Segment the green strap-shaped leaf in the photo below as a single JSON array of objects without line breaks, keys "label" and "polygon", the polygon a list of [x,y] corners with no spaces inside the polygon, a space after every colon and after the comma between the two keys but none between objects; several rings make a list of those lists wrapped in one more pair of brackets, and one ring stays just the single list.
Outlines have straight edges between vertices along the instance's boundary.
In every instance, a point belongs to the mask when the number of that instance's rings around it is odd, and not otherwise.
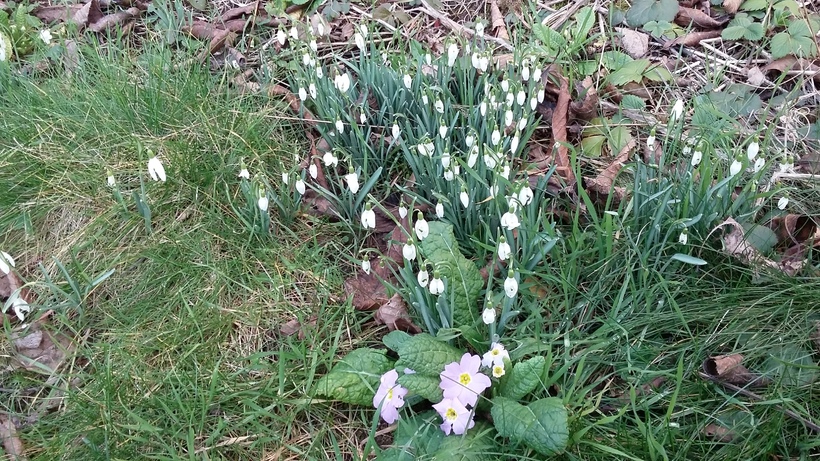
[{"label": "green strap-shaped leaf", "polygon": [[447,281],[448,285],[453,292],[453,319],[455,325],[472,325],[479,314],[477,304],[484,282],[480,272],[475,263],[463,256],[459,249],[451,224],[435,221],[429,223],[429,235],[421,243],[422,254]]},{"label": "green strap-shaped leaf", "polygon": [[457,362],[461,359],[463,352],[452,346],[436,339],[429,334],[423,333],[411,337],[404,342],[400,349],[399,354],[400,358],[396,363],[396,369],[408,368],[422,375],[437,376],[444,370],[444,366],[453,362]]},{"label": "green strap-shaped leaf", "polygon": [[516,363],[512,370],[508,379],[501,390],[501,396],[514,400],[518,400],[530,393],[541,383],[542,376],[546,366],[546,359],[542,356],[536,356],[522,362]]},{"label": "green strap-shaped leaf", "polygon": [[319,379],[314,387],[314,394],[351,404],[362,405],[372,405],[372,401],[381,376],[393,367],[392,361],[384,355],[386,351],[369,348],[361,348],[353,351],[346,356],[326,375]]},{"label": "green strap-shaped leaf", "polygon": [[561,452],[566,448],[569,436],[567,416],[567,412],[561,400],[557,398],[546,398],[535,401],[525,406],[505,397],[498,397],[493,400],[493,407],[491,412],[495,426],[499,434],[510,439],[515,442],[522,443],[540,453],[544,455],[551,455]]}]

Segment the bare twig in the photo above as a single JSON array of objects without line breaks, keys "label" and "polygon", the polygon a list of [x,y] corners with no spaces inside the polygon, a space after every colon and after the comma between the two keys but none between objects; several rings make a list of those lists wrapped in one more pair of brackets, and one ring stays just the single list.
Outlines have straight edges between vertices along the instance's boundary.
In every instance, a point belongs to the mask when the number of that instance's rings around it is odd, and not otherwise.
[{"label": "bare twig", "polygon": [[[474,30],[457,23],[442,13],[432,8],[426,0],[420,0],[423,6],[422,11],[428,15],[440,21],[446,26],[460,34],[470,36],[475,36],[475,31]],[[514,49],[510,43],[505,40],[487,35],[485,35],[483,39],[494,42],[509,51],[513,51]]]}]

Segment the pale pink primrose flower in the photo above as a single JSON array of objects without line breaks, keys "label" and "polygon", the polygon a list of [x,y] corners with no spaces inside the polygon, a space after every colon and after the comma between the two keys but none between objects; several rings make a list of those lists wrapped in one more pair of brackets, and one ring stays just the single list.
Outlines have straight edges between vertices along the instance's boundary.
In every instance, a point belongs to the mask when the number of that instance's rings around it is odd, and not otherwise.
[{"label": "pale pink primrose flower", "polygon": [[503,364],[499,365],[494,365],[492,368],[492,373],[493,377],[498,378],[500,378],[505,375],[505,369],[503,365]]},{"label": "pale pink primrose flower", "polygon": [[472,417],[472,412],[466,408],[466,406],[457,399],[449,398],[445,398],[440,402],[432,407],[443,417],[443,422],[440,427],[448,436],[451,432],[456,435],[462,435],[469,429],[473,427],[475,423]]},{"label": "pale pink primrose flower", "polygon": [[481,364],[481,357],[465,353],[459,362],[454,362],[446,365],[444,370],[440,375],[441,380],[440,387],[443,391],[443,395],[445,399],[456,399],[465,405],[475,406],[479,395],[492,384],[490,380],[486,375],[479,372]]},{"label": "pale pink primrose flower", "polygon": [[398,409],[404,405],[404,398],[408,390],[397,383],[398,375],[397,371],[394,369],[385,373],[380,379],[380,385],[373,398],[373,405],[377,408],[381,408],[380,413],[381,418],[390,425],[399,419]]}]

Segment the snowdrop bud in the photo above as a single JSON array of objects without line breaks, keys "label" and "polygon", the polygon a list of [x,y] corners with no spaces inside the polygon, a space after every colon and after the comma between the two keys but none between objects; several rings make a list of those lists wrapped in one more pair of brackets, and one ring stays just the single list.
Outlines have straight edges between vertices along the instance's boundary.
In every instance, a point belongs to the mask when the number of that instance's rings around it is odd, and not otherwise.
[{"label": "snowdrop bud", "polygon": [[506,94],[505,101],[507,107],[511,107],[513,104],[515,100],[515,97],[512,92],[510,92]]},{"label": "snowdrop bud", "polygon": [[318,175],[318,169],[315,163],[311,163],[308,169],[309,174],[312,179],[316,179]]},{"label": "snowdrop bud", "polygon": [[521,189],[518,194],[518,200],[522,206],[525,206],[532,202],[534,197],[534,194],[532,190],[529,186],[529,184],[525,184]]},{"label": "snowdrop bud", "polygon": [[425,93],[426,94],[422,94],[422,101],[424,105],[430,104],[429,103],[429,99],[427,94]]},{"label": "snowdrop bud", "polygon": [[[114,187],[116,184],[115,178],[112,173],[109,169],[109,171],[107,171],[107,183],[109,187]],[[247,174],[247,170],[243,170],[246,174]],[[240,172],[240,177],[242,177],[242,172]]]},{"label": "snowdrop bud", "polygon": [[529,80],[530,76],[530,70],[528,66],[524,66],[522,69],[522,80],[526,82]]},{"label": "snowdrop bud", "polygon": [[515,297],[518,291],[518,283],[514,276],[515,275],[513,271],[509,269],[508,276],[504,283],[504,287],[505,293],[508,298],[512,298]]},{"label": "snowdrop bud", "polygon": [[543,103],[545,96],[545,91],[543,87],[539,89],[537,93],[537,97],[536,97],[539,103]]},{"label": "snowdrop bud", "polygon": [[316,68],[316,75],[318,79],[322,79],[324,75],[322,67],[321,66]]},{"label": "snowdrop bud", "polygon": [[318,51],[318,45],[316,41],[317,40],[312,40],[309,42],[309,46],[310,48],[314,53]]},{"label": "snowdrop bud", "polygon": [[531,98],[530,101],[530,106],[531,110],[535,111],[537,106],[537,99],[535,98]]},{"label": "snowdrop bud", "polygon": [[509,81],[505,78],[501,83],[501,88],[503,92],[508,92],[509,90],[509,85],[510,85]]},{"label": "snowdrop bud", "polygon": [[747,157],[749,161],[751,161],[755,160],[759,152],[759,145],[757,142],[753,142],[748,146],[747,151]]},{"label": "snowdrop bud", "polygon": [[360,24],[359,27],[359,29],[364,38],[367,38],[369,34],[369,32],[368,28],[366,24]]},{"label": "snowdrop bud", "polygon": [[444,208],[442,203],[438,201],[435,207],[436,216],[440,219],[444,218]]},{"label": "snowdrop bud", "polygon": [[266,191],[264,188],[260,188],[259,193],[259,195],[257,203],[259,209],[264,212],[268,210],[269,202],[269,200],[267,196]]},{"label": "snowdrop bud", "polygon": [[473,52],[471,56],[471,64],[474,69],[478,70],[480,67],[480,57],[478,53],[477,52]]},{"label": "snowdrop bud", "polygon": [[730,166],[730,168],[729,172],[731,177],[735,176],[736,175],[741,171],[742,167],[742,163],[737,159],[735,159]]},{"label": "snowdrop bud", "polygon": [[281,175],[282,182],[284,185],[288,185],[289,183],[289,174],[285,172],[284,171]]},{"label": "snowdrop bud", "polygon": [[441,125],[439,128],[439,134],[442,139],[446,139],[448,128],[446,125]]},{"label": "snowdrop bud", "polygon": [[429,282],[429,274],[425,267],[422,267],[422,270],[420,270],[417,276],[417,280],[420,286],[423,287],[427,287],[427,286]]},{"label": "snowdrop bud", "polygon": [[154,181],[159,181],[166,182],[166,173],[163,165],[159,159],[155,156],[152,156],[148,163],[148,170],[151,177]]},{"label": "snowdrop bud", "polygon": [[294,25],[290,31],[290,37],[295,40],[298,40],[298,28],[295,26]]},{"label": "snowdrop bud", "polygon": [[443,176],[446,181],[450,181],[454,180],[455,174],[453,170],[449,168],[448,168],[444,171]]},{"label": "snowdrop bud", "polygon": [[354,33],[354,39],[356,46],[362,51],[366,50],[365,49],[365,43],[364,38],[360,33],[356,33],[355,35]]},{"label": "snowdrop bud", "polygon": [[685,228],[679,236],[678,242],[682,245],[686,245],[688,242],[688,232]]},{"label": "snowdrop bud", "polygon": [[0,251],[0,271],[3,275],[7,275],[10,271],[11,267],[15,267],[15,261],[13,257],[9,254],[4,251]]},{"label": "snowdrop bud", "polygon": [[305,101],[307,98],[307,92],[305,89],[305,88],[300,87],[298,91],[298,94],[301,101]]},{"label": "snowdrop bud", "polygon": [[474,168],[475,165],[477,161],[479,153],[479,149],[477,145],[474,145],[470,150],[470,151],[467,163],[468,167],[473,168]]},{"label": "snowdrop bud", "polygon": [[428,66],[432,65],[432,58],[431,54],[427,53],[424,58],[426,63]]},{"label": "snowdrop bud", "polygon": [[646,142],[648,150],[654,150],[655,144],[656,144],[656,140],[655,131],[653,130],[649,137],[648,137]]},{"label": "snowdrop bud", "polygon": [[528,122],[528,118],[526,117],[524,117],[519,120],[518,127],[517,125],[518,130],[523,131],[526,127]]},{"label": "snowdrop bud", "polygon": [[485,55],[480,58],[480,68],[481,72],[486,72],[489,66],[489,59],[490,58]]},{"label": "snowdrop bud", "polygon": [[306,185],[304,181],[300,178],[298,179],[297,179],[295,183],[295,187],[297,191],[300,195],[304,195],[306,190]]},{"label": "snowdrop bud", "polygon": [[783,196],[778,200],[777,207],[781,210],[785,210],[789,203],[789,198],[785,196]]},{"label": "snowdrop bud", "polygon": [[472,148],[473,144],[474,144],[475,138],[472,133],[465,137],[465,144],[467,147],[468,148]]},{"label": "snowdrop bud", "polygon": [[505,113],[505,127],[507,127],[511,126],[513,122],[513,118],[514,114],[511,110],[507,110]]},{"label": "snowdrop bud", "polygon": [[311,83],[309,86],[308,90],[310,95],[312,99],[316,99],[317,95],[317,91],[316,87],[314,83]]},{"label": "snowdrop bud", "polygon": [[365,259],[366,260],[362,260],[361,265],[362,270],[367,274],[369,275],[371,271],[371,263],[369,260]]},{"label": "snowdrop bud", "polygon": [[391,133],[395,141],[400,135],[401,131],[399,126],[395,123],[394,123],[392,127]]},{"label": "snowdrop bud", "polygon": [[703,154],[700,150],[695,150],[692,156],[691,163],[692,166],[695,167],[701,162]]},{"label": "snowdrop bud", "polygon": [[454,43],[452,43],[447,47],[448,65],[450,67],[452,67],[458,57],[459,51],[460,51],[458,45]]},{"label": "snowdrop bud", "polygon": [[496,319],[496,314],[495,309],[491,307],[488,307],[483,310],[482,315],[482,320],[484,324],[489,325],[494,323]]},{"label": "snowdrop bud", "polygon": [[505,179],[509,180],[510,175],[511,171],[509,164],[504,164],[500,173],[500,176],[504,177]]},{"label": "snowdrop bud", "polygon": [[366,114],[363,111],[360,115],[359,120],[360,118],[360,124],[365,124],[367,120]]},{"label": "snowdrop bud", "polygon": [[505,237],[501,236],[499,240],[498,247],[497,251],[499,259],[503,261],[507,260],[511,254],[511,248]]},{"label": "snowdrop bud", "polygon": [[286,32],[285,34],[284,30],[280,29],[277,33],[277,40],[280,45],[280,46],[284,46],[287,37],[286,36]]},{"label": "snowdrop bud", "polygon": [[337,130],[339,134],[343,134],[344,130],[344,126],[343,122],[339,119],[337,119],[335,123],[336,130]]},{"label": "snowdrop bud", "polygon": [[765,165],[765,159],[762,157],[760,157],[755,160],[754,167],[754,172],[756,173],[760,171]]},{"label": "snowdrop bud", "polygon": [[450,167],[451,161],[451,156],[449,152],[445,152],[442,154],[441,161],[442,165],[445,169]]},{"label": "snowdrop bud", "polygon": [[403,81],[404,85],[407,89],[411,89],[412,85],[412,79],[410,75],[406,74],[403,77]]},{"label": "snowdrop bud", "polygon": [[436,111],[440,114],[443,114],[444,112],[444,106],[443,102],[439,99],[437,99],[434,106]]},{"label": "snowdrop bud", "polygon": [[309,66],[311,61],[311,57],[309,54],[305,53],[303,56],[303,64],[305,67]]},{"label": "snowdrop bud", "polygon": [[517,93],[516,98],[516,102],[519,106],[523,106],[526,100],[526,93],[522,90],[521,90]]},{"label": "snowdrop bud", "polygon": [[480,104],[479,109],[480,109],[480,113],[482,117],[486,116],[487,108],[487,103],[486,101],[482,101]]},{"label": "snowdrop bud", "polygon": [[678,99],[674,104],[670,112],[671,118],[674,120],[679,119],[682,117],[684,109],[684,103],[682,99]]},{"label": "snowdrop bud", "polygon": [[398,214],[399,212],[400,219],[404,219],[407,215],[408,214],[408,210],[404,204],[402,203],[401,203],[398,209]]},{"label": "snowdrop bud", "polygon": [[542,71],[540,68],[536,67],[535,67],[533,71],[533,73],[532,77],[535,82],[540,81],[542,75]]},{"label": "snowdrop bud", "polygon": [[338,158],[331,153],[333,152],[326,152],[323,156],[323,163],[327,166],[334,167],[338,166]]},{"label": "snowdrop bud", "polygon": [[464,208],[468,208],[470,201],[469,196],[467,192],[463,187],[460,193],[460,200]]}]

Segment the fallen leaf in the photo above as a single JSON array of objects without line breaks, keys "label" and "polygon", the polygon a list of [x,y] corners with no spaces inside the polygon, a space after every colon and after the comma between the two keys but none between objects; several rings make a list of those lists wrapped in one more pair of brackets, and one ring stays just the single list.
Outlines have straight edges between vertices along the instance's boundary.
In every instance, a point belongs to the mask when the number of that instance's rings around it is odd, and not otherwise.
[{"label": "fallen leaf", "polygon": [[709,235],[728,226],[732,229],[722,236],[723,250],[726,254],[736,257],[742,262],[751,266],[762,266],[778,270],[790,276],[793,276],[802,269],[803,262],[786,261],[782,264],[771,260],[761,255],[758,250],[746,240],[744,227],[732,218],[727,218],[724,222],[716,226]]},{"label": "fallen leaf", "polygon": [[259,12],[259,2],[255,1],[248,4],[244,6],[236,7],[228,10],[222,14],[222,21],[225,22],[246,16],[255,14]]},{"label": "fallen leaf", "polygon": [[812,61],[805,59],[798,58],[792,55],[790,55],[777,59],[771,62],[761,69],[765,73],[772,71],[785,72],[795,72],[801,75],[804,73],[811,75],[816,83],[820,84],[820,59],[816,59]]},{"label": "fallen leaf", "polygon": [[683,27],[688,27],[692,24],[704,29],[719,29],[729,22],[729,17],[724,17],[719,20],[713,18],[708,14],[698,9],[690,8],[681,6],[675,18],[675,23]]},{"label": "fallen leaf", "polygon": [[306,108],[302,104],[299,98],[288,89],[281,85],[277,84],[269,85],[267,92],[269,96],[279,95],[284,97],[289,104],[292,111],[298,115],[301,115],[303,121],[311,126],[316,126],[317,122],[312,113]]},{"label": "fallen leaf", "polygon": [[63,333],[44,330],[43,325],[38,322],[32,322],[25,337],[15,339],[15,345],[25,346],[16,349],[16,354],[12,358],[8,366],[13,369],[22,367],[29,371],[51,374],[59,368],[69,354],[74,350],[75,346],[71,338]]},{"label": "fallen leaf", "polygon": [[680,45],[685,46],[694,46],[699,45],[700,42],[704,40],[720,37],[722,31],[718,30],[712,30],[708,31],[703,31],[691,32],[687,34],[666,42],[664,43],[663,47],[667,49],[671,47]]},{"label": "fallen leaf", "polygon": [[750,68],[746,71],[747,82],[751,85],[758,87],[764,84],[766,80],[766,76],[760,67],[755,66]]},{"label": "fallen leaf", "polygon": [[390,331],[399,330],[414,334],[421,333],[421,328],[414,324],[411,317],[407,311],[407,307],[405,302],[399,293],[395,293],[388,302],[379,307],[374,316],[377,323],[386,325]]},{"label": "fallen leaf", "polygon": [[732,354],[712,357],[705,360],[702,365],[703,371],[712,377],[722,382],[745,386],[764,386],[769,384],[769,380],[758,374],[752,373],[742,364],[744,358],[742,354]]},{"label": "fallen leaf", "polygon": [[305,339],[307,335],[304,327],[305,325],[316,326],[317,322],[317,316],[311,316],[304,325],[297,319],[293,319],[279,326],[279,333],[283,336],[291,336],[298,333],[297,338],[301,340]]},{"label": "fallen leaf", "polygon": [[626,28],[616,28],[616,29],[620,35],[620,43],[626,53],[634,59],[640,59],[648,53],[649,35],[645,33]]},{"label": "fallen leaf", "polygon": [[382,282],[376,274],[376,268],[383,264],[380,258],[375,258],[371,260],[371,272],[368,274],[358,270],[356,275],[344,281],[344,289],[345,293],[348,297],[352,297],[352,304],[355,309],[364,311],[375,310],[389,301],[386,290]]},{"label": "fallen leaf", "polygon": [[735,14],[738,10],[739,6],[743,3],[744,0],[723,0],[723,7],[726,12],[730,14]]},{"label": "fallen leaf", "polygon": [[80,10],[86,7],[86,5],[80,4],[73,4],[71,5],[57,5],[39,6],[33,10],[31,14],[41,20],[42,22],[51,24],[61,22],[67,22],[76,16]]},{"label": "fallen leaf", "polygon": [[499,8],[497,0],[491,0],[490,8],[491,24],[496,37],[503,40],[509,40],[509,36],[507,32],[504,17]]},{"label": "fallen leaf", "polygon": [[716,441],[721,442],[727,443],[732,441],[736,438],[736,434],[729,429],[718,424],[709,424],[703,428],[701,432],[706,436]]},{"label": "fallen leaf", "polygon": [[23,443],[17,435],[15,426],[11,419],[4,415],[0,415],[0,440],[8,458],[13,461],[25,461],[27,458],[24,453],[25,451]]},{"label": "fallen leaf", "polygon": [[624,197],[626,193],[625,189],[617,187],[613,188],[615,178],[629,158],[629,154],[635,147],[638,142],[633,138],[628,141],[606,169],[602,171],[594,178],[587,181],[587,190],[603,196],[609,196],[611,192],[614,192],[615,204],[619,203]]},{"label": "fallen leaf", "polygon": [[577,95],[583,95],[582,101],[573,101],[570,105],[570,113],[572,119],[577,119],[586,121],[590,120],[598,115],[598,95],[594,87],[594,83],[592,77],[586,77],[583,81],[577,82],[575,87]]},{"label": "fallen leaf", "polygon": [[805,215],[789,214],[785,216],[773,218],[766,226],[776,233],[778,244],[782,247],[784,242],[789,246],[805,242],[814,235],[817,230],[817,224],[814,219]]},{"label": "fallen leaf", "polygon": [[99,21],[103,16],[98,0],[91,0],[87,3],[72,16],[72,21],[79,25],[81,29],[86,26],[93,24]]},{"label": "fallen leaf", "polygon": [[555,160],[556,170],[564,179],[567,184],[571,184],[575,182],[575,177],[571,165],[566,144],[568,143],[567,130],[569,111],[569,104],[571,99],[568,80],[560,73],[560,69],[554,65],[549,65],[542,77],[542,82],[548,85],[553,86],[550,81],[550,76],[558,80],[560,85],[557,89],[557,101],[552,115],[551,124],[553,142],[558,146],[555,149]]}]

